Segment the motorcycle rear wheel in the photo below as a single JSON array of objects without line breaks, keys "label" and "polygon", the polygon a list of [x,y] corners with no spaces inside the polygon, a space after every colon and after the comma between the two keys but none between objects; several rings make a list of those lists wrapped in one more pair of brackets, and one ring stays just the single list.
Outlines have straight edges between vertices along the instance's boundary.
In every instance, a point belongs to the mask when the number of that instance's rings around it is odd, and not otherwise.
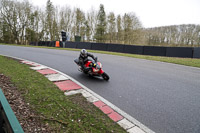
[{"label": "motorcycle rear wheel", "polygon": [[107,73],[106,75],[105,71],[102,75],[103,79],[107,81],[109,80],[109,77]]}]

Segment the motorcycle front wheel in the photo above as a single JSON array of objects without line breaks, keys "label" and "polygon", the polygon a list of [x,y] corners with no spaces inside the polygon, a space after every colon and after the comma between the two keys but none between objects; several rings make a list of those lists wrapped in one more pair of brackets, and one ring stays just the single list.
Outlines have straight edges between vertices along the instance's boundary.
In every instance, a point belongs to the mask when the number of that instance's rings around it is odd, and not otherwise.
[{"label": "motorcycle front wheel", "polygon": [[106,75],[105,71],[102,75],[102,78],[107,81],[109,80],[109,77],[107,73]]}]

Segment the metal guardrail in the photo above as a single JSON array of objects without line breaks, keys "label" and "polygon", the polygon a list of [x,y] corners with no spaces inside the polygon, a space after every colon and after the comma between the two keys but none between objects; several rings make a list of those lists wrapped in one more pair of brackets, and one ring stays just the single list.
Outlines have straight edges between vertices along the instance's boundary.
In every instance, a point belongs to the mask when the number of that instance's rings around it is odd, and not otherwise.
[{"label": "metal guardrail", "polygon": [[24,133],[24,132],[20,124],[15,115],[10,106],[1,89],[0,87],[0,133]]}]

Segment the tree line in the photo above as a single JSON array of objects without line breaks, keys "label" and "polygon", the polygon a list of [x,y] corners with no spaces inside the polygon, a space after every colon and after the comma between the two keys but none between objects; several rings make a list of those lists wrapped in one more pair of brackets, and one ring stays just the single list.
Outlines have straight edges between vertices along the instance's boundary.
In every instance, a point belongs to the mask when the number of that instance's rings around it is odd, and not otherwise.
[{"label": "tree line", "polygon": [[137,32],[142,29],[142,25],[140,21],[134,13],[126,13],[123,15],[116,15],[112,12],[106,13],[102,3],[98,11],[92,9],[86,13],[79,8],[70,8],[69,6],[59,7],[54,6],[50,0],[47,1],[45,9],[40,8],[32,5],[28,0],[21,1],[7,0],[0,0],[0,21],[1,25],[0,30],[0,41],[6,43],[10,43],[25,44],[32,41],[48,41],[59,40],[61,39],[60,32],[62,31],[66,31],[70,41],[74,40],[74,36],[82,36],[82,41],[95,42],[99,42],[122,43],[135,43],[138,37]]},{"label": "tree line", "polygon": [[30,42],[41,41],[52,41],[61,40],[61,31],[67,32],[68,39],[73,42],[76,36],[81,36],[83,42],[100,42],[107,43],[130,44],[155,45],[189,45],[193,46],[200,45],[200,25],[183,25],[162,27],[150,28],[143,28],[142,24],[138,17],[132,12],[121,15],[117,15],[113,12],[106,13],[103,4],[100,5],[98,10],[92,9],[86,12],[83,11],[79,8],[72,8],[66,5],[61,7],[54,6],[50,0],[47,0],[45,8],[40,8],[31,4],[28,0],[0,0],[0,42],[4,43],[8,43],[27,44]]},{"label": "tree line", "polygon": [[148,28],[143,30],[144,34],[143,35],[143,40],[147,41],[145,43],[145,44],[150,45],[163,45],[170,46],[168,45],[177,46],[200,46],[200,25],[189,24],[187,25],[177,25],[161,27],[152,28]]}]

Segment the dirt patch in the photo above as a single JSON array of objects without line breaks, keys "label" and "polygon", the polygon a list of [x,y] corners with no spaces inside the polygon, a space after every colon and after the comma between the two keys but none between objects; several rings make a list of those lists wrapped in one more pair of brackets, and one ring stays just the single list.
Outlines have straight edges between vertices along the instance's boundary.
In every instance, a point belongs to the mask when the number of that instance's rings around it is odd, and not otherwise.
[{"label": "dirt patch", "polygon": [[17,90],[17,88],[11,82],[10,78],[9,78],[2,74],[0,74],[0,87],[2,90],[6,98],[17,118],[23,129],[25,133],[47,133],[54,132],[49,126],[42,123],[40,119],[34,117],[37,116],[31,108],[30,109],[29,103],[26,103],[25,100],[24,100],[21,92]]}]

